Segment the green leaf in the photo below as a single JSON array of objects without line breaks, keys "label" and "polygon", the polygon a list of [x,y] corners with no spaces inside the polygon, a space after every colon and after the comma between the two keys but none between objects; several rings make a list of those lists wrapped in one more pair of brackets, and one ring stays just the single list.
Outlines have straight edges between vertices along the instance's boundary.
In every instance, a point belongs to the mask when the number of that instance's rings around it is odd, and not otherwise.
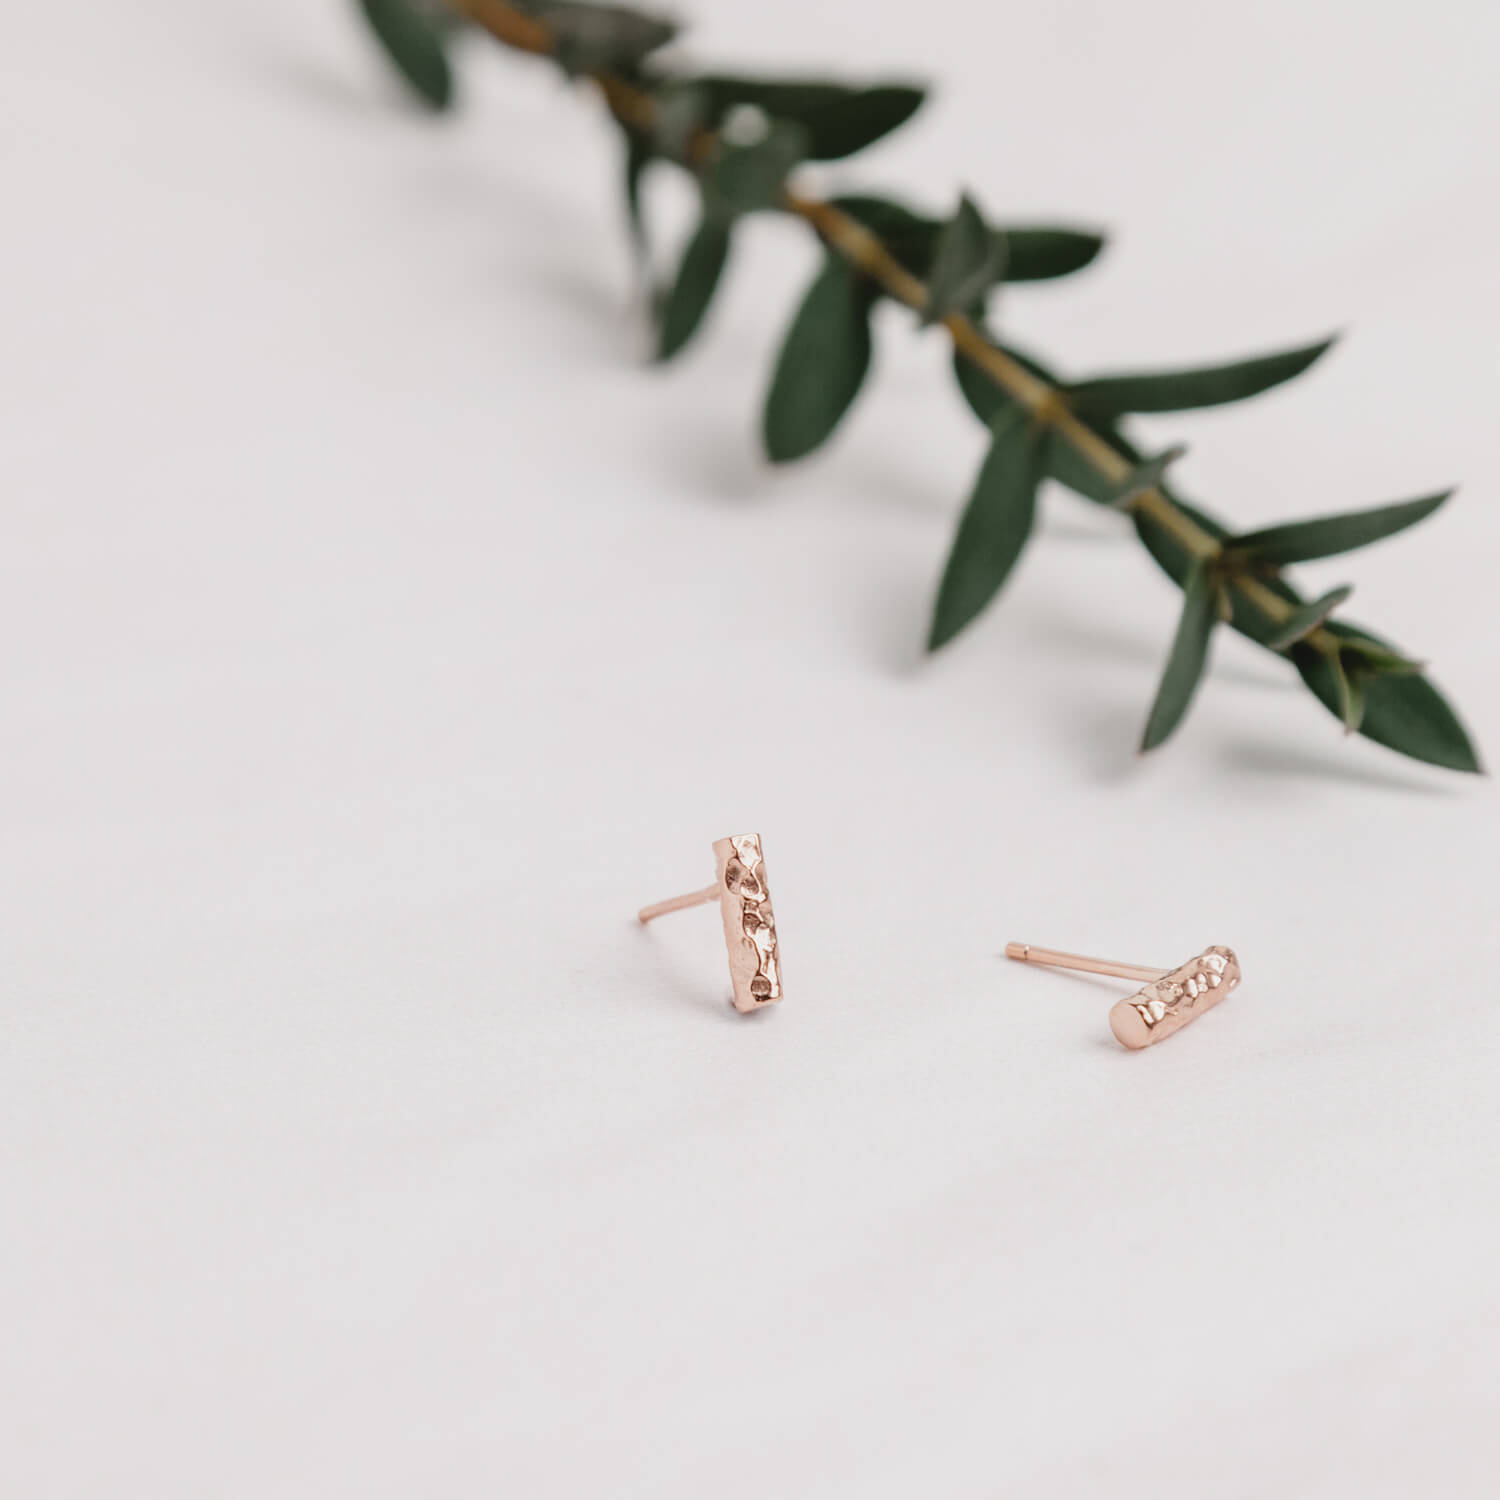
[{"label": "green leaf", "polygon": [[[1098,254],[1105,241],[1095,233],[1067,228],[1029,226],[1012,228],[998,227],[990,230],[997,254],[1002,260],[1006,281],[1033,281],[1066,275],[1088,264]],[[866,195],[850,195],[833,199],[832,205],[851,215],[881,237],[888,250],[911,273],[926,280],[944,227],[941,222],[918,214],[897,201]]]},{"label": "green leaf", "polygon": [[772,121],[764,136],[753,144],[741,145],[725,144],[703,177],[705,201],[711,212],[727,215],[736,215],[778,207],[782,200],[786,176],[805,155],[806,134],[800,126],[780,120]]},{"label": "green leaf", "polygon": [[810,454],[829,437],[859,392],[871,359],[870,309],[876,297],[869,282],[837,255],[830,254],[806,293],[782,344],[764,409],[763,436],[767,456],[774,462],[787,462]]},{"label": "green leaf", "polygon": [[[1155,561],[1179,586],[1184,586],[1199,559],[1149,513],[1138,511],[1134,516],[1138,535]],[[1207,534],[1217,540],[1222,540],[1227,534],[1224,527],[1216,520],[1172,493],[1171,502]]]},{"label": "green leaf", "polygon": [[711,301],[720,279],[730,246],[730,227],[723,219],[706,214],[683,254],[676,277],[662,304],[658,343],[658,358],[664,361],[673,357],[694,335]]},{"label": "green leaf", "polygon": [[393,63],[413,90],[435,110],[445,110],[452,101],[453,81],[440,28],[412,0],[359,0],[360,9]]},{"label": "green leaf", "polygon": [[[986,426],[990,426],[1001,408],[1013,405],[1008,395],[974,362],[955,349],[953,356],[954,374],[961,391],[971,408]],[[1023,351],[990,338],[995,347],[1038,379],[1056,385],[1056,377],[1033,357]]]},{"label": "green leaf", "polygon": [[1185,445],[1174,445],[1156,456],[1138,463],[1104,502],[1114,508],[1126,509],[1142,494],[1160,487],[1168,469],[1188,452]]},{"label": "green leaf", "polygon": [[676,23],[625,7],[590,3],[581,0],[548,0],[526,8],[547,26],[554,43],[554,58],[570,76],[593,72],[612,72],[633,76],[646,56],[670,42],[678,33]]},{"label": "green leaf", "polygon": [[934,651],[953,639],[978,615],[1000,590],[1021,552],[1033,526],[1037,485],[1041,477],[1040,450],[1023,414],[1014,408],[1001,413],[994,424],[992,441],[956,533],[939,588],[928,645]]},{"label": "green leaf", "polygon": [[632,246],[638,261],[644,264],[649,258],[649,242],[641,195],[641,185],[645,170],[654,158],[654,153],[649,139],[639,132],[625,128],[624,190],[628,224]]},{"label": "green leaf", "polygon": [[898,128],[914,115],[925,100],[926,90],[909,85],[880,85],[853,92],[844,100],[831,100],[821,109],[810,109],[797,118],[809,133],[809,158],[817,160],[843,159],[862,150]]},{"label": "green leaf", "polygon": [[1234,537],[1233,549],[1258,564],[1277,566],[1329,557],[1373,543],[1418,523],[1439,508],[1452,494],[1451,490],[1423,498],[1380,507],[1288,523]]},{"label": "green leaf", "polygon": [[1003,260],[995,240],[986,227],[977,207],[967,194],[962,194],[956,213],[939,235],[928,278],[928,298],[919,318],[923,327],[932,324],[954,312],[967,310],[1002,274]]},{"label": "green leaf", "polygon": [[916,213],[905,205],[894,200],[873,195],[851,194],[829,199],[830,205],[855,218],[889,243],[892,238],[911,235],[933,244],[941,227],[937,222]]},{"label": "green leaf", "polygon": [[1362,665],[1371,671],[1388,675],[1406,675],[1419,674],[1425,670],[1426,664],[1371,641],[1361,639],[1349,643],[1341,648],[1345,654],[1357,656]]},{"label": "green leaf", "polygon": [[[1085,498],[1105,506],[1114,505],[1121,492],[1121,486],[1106,477],[1070,443],[1055,434],[1048,443],[1048,475]],[[1100,437],[1137,468],[1148,461],[1113,425],[1087,423]]]},{"label": "green leaf", "polygon": [[[1421,673],[1373,671],[1365,675],[1363,714],[1358,731],[1370,740],[1418,760],[1461,772],[1479,773],[1482,769],[1477,750],[1454,711],[1434,685]],[[1292,657],[1307,687],[1337,717],[1343,718],[1344,706],[1336,673],[1326,653],[1301,642],[1292,649]],[[1341,622],[1329,621],[1325,629],[1351,643],[1348,649],[1360,654],[1368,646],[1399,657],[1385,642],[1365,631]]]},{"label": "green leaf", "polygon": [[[1155,561],[1179,586],[1184,586],[1197,559],[1178,539],[1145,510],[1137,507],[1132,512],[1138,535]],[[1259,645],[1270,647],[1280,627],[1230,586],[1226,592],[1233,611],[1230,622],[1236,630]],[[1176,508],[1213,539],[1223,542],[1227,535],[1226,528],[1214,518],[1184,500],[1164,484],[1161,490]],[[1305,603],[1303,596],[1282,578],[1269,576],[1260,583],[1296,610]]]},{"label": "green leaf", "polygon": [[1334,677],[1340,716],[1347,734],[1356,733],[1360,728],[1366,709],[1365,676],[1351,661],[1340,653],[1327,658]]},{"label": "green leaf", "polygon": [[1345,585],[1328,592],[1316,600],[1297,607],[1266,643],[1271,650],[1285,651],[1321,627],[1331,614],[1349,598],[1353,591],[1352,586]]},{"label": "green leaf", "polygon": [[1183,719],[1200,683],[1207,661],[1209,643],[1219,616],[1219,585],[1209,570],[1200,563],[1190,572],[1185,590],[1182,612],[1163,676],[1149,715],[1141,746],[1142,751],[1154,749],[1170,737]]},{"label": "green leaf", "polygon": [[1002,410],[1013,406],[1011,399],[985,371],[955,348],[951,358],[955,379],[966,402],[982,423],[989,427]]},{"label": "green leaf", "polygon": [[925,90],[909,85],[884,85],[861,89],[823,81],[791,80],[766,81],[710,74],[692,80],[709,98],[711,115],[716,121],[738,105],[761,109],[768,117],[798,124],[807,132],[805,158],[813,160],[841,159],[859,151],[900,126],[915,113],[925,99]]},{"label": "green leaf", "polygon": [[1036,227],[1011,227],[994,231],[1005,243],[1008,257],[1005,262],[1005,281],[1010,282],[1051,279],[1071,274],[1087,266],[1099,255],[1105,244],[1104,237],[1094,233],[1064,228]]},{"label": "green leaf", "polygon": [[[1103,476],[1069,444],[1052,433],[1044,444],[1046,475],[1091,500],[1107,505],[1119,493],[1119,486]],[[970,360],[955,349],[953,360],[955,378],[966,401],[982,422],[988,426],[1002,409],[1013,406],[1011,400],[989,376]],[[995,346],[1037,378],[1055,387],[1061,385],[1058,377],[1032,357],[1017,349],[997,342]],[[1139,464],[1143,458],[1111,424],[1087,422],[1097,433],[1131,463]]]},{"label": "green leaf", "polygon": [[1071,387],[1070,397],[1076,411],[1096,416],[1114,417],[1130,413],[1155,413],[1209,407],[1245,399],[1270,389],[1305,371],[1335,342],[1331,338],[1299,349],[1213,367],[1153,373],[1130,373],[1082,382]]},{"label": "green leaf", "polygon": [[665,81],[651,94],[655,107],[649,135],[657,153],[671,160],[685,164],[689,162],[695,138],[699,132],[707,128],[709,120],[709,105],[703,91],[690,82],[675,79]]}]

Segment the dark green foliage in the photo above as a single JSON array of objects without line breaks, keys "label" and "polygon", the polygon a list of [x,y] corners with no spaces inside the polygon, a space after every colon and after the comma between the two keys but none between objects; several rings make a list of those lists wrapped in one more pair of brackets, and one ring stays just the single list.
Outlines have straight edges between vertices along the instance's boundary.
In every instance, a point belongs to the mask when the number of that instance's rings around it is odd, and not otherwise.
[{"label": "dark green foliage", "polygon": [[702,91],[690,82],[672,81],[660,88],[653,96],[656,104],[655,117],[651,131],[651,143],[657,154],[669,160],[685,163],[689,160],[695,137],[706,128],[708,121],[708,102]]},{"label": "dark green foliage", "polygon": [[955,214],[939,235],[927,279],[927,300],[919,315],[922,325],[931,325],[952,313],[966,311],[978,301],[1003,274],[1004,258],[1000,243],[990,234],[977,207],[967,194],[962,194]]},{"label": "dark green foliage", "polygon": [[[1003,256],[1006,282],[1032,281],[1065,276],[1088,265],[1101,251],[1106,241],[1096,233],[1068,228],[1066,227],[997,227],[991,230],[997,254]],[[832,200],[833,204],[865,224],[883,239],[887,249],[911,274],[927,278],[944,225],[941,221],[922,216],[897,201],[868,195],[849,195]]]},{"label": "dark green foliage", "polygon": [[[990,445],[957,529],[936,597],[928,648],[937,649],[965,629],[1001,590],[1033,530],[1039,482],[1049,476],[1093,502],[1128,511],[1143,546],[1184,593],[1182,613],[1142,742],[1147,750],[1165,741],[1183,720],[1205,671],[1213,629],[1221,620],[1263,647],[1289,656],[1311,692],[1352,731],[1423,762],[1465,771],[1479,770],[1478,754],[1452,709],[1414,661],[1368,633],[1333,618],[1352,593],[1347,585],[1308,602],[1282,574],[1282,567],[1351,550],[1397,533],[1432,514],[1448,495],[1264,528],[1238,536],[1177,494],[1167,475],[1181,447],[1146,457],[1120,424],[1126,416],[1210,407],[1253,397],[1305,372],[1334,341],[1201,368],[1110,375],[1072,384],[984,330],[996,285],[1066,276],[1092,263],[1105,243],[1099,234],[1069,227],[988,225],[968,195],[945,223],[884,196],[856,195],[830,201],[878,237],[884,256],[786,185],[800,161],[838,159],[864,149],[905,122],[923,102],[924,90],[900,83],[862,88],[821,80],[771,80],[666,72],[651,57],[677,34],[675,24],[627,7],[576,0],[509,0],[544,25],[546,36],[519,38],[523,51],[543,45],[568,73],[595,76],[625,140],[624,184],[631,238],[643,267],[650,267],[640,185],[652,160],[670,160],[694,173],[702,193],[703,215],[659,306],[658,357],[668,360],[696,334],[722,277],[735,221],[745,214],[780,209],[802,217],[824,237],[828,254],[790,322],[767,393],[762,426],[767,456],[780,463],[812,453],[833,434],[866,381],[871,359],[871,311],[884,294],[917,308],[924,324],[949,319],[957,342],[972,346],[964,317],[1006,358],[1047,388],[1011,394],[1015,372],[998,359],[954,356],[960,392],[990,431]],[[369,24],[409,85],[435,109],[447,106],[453,89],[443,36],[463,19],[442,0],[359,0]],[[498,12],[491,17],[496,35],[509,39]],[[921,286],[892,275],[891,259]]]},{"label": "dark green foliage", "polygon": [[674,22],[621,6],[587,3],[577,0],[544,0],[526,7],[552,34],[556,62],[571,75],[606,71],[628,76],[635,74],[646,57],[672,40],[678,32]]},{"label": "dark green foliage", "polygon": [[1181,722],[1196,692],[1206,666],[1209,643],[1220,612],[1220,588],[1212,571],[1200,563],[1189,573],[1184,591],[1183,607],[1164,673],[1145,728],[1141,748],[1146,752],[1164,743]]},{"label": "dark green foliage", "polygon": [[1092,232],[1063,228],[1031,227],[1007,227],[994,231],[1006,246],[1005,280],[1010,283],[1059,278],[1085,268],[1099,255],[1105,244],[1103,236]]},{"label": "dark green foliage", "polygon": [[[1340,669],[1346,676],[1352,672],[1362,680],[1363,700],[1359,732],[1369,739],[1412,758],[1457,771],[1477,772],[1482,769],[1475,747],[1453,709],[1425,676],[1409,670],[1383,671],[1370,668],[1361,647],[1366,644],[1405,661],[1381,640],[1352,625],[1331,621],[1324,628],[1350,645],[1340,649]],[[1292,647],[1292,657],[1306,685],[1335,716],[1344,720],[1348,707],[1337,673],[1328,656],[1306,643]]]},{"label": "dark green foliage", "polygon": [[1069,387],[1070,403],[1078,413],[1109,418],[1131,413],[1157,413],[1209,407],[1241,400],[1261,393],[1291,379],[1309,368],[1335,341],[1330,339],[1301,348],[1212,367],[1152,373],[1130,373],[1082,382]]},{"label": "dark green foliage", "polygon": [[359,0],[359,6],[375,35],[408,85],[432,108],[442,111],[451,105],[453,82],[441,27],[411,0]]},{"label": "dark green foliage", "polygon": [[[1012,404],[1008,395],[978,366],[956,349],[953,356],[954,375],[965,400],[982,423],[989,426],[1002,408]],[[1031,356],[992,338],[991,343],[1037,378],[1055,385],[1055,377]]]},{"label": "dark green foliage", "polygon": [[989,603],[1004,584],[1033,528],[1037,487],[1042,475],[1040,448],[1022,413],[1013,408],[1000,413],[992,429],[992,440],[957,531],[940,583],[928,645],[934,651],[957,636]]},{"label": "dark green foliage", "polygon": [[1452,492],[1446,491],[1435,495],[1385,506],[1278,525],[1235,537],[1229,544],[1233,551],[1259,565],[1272,567],[1338,555],[1388,537],[1425,519],[1447,500]]},{"label": "dark green foliage", "polygon": [[[1090,500],[1103,504],[1113,504],[1119,496],[1120,486],[1103,475],[1070,445],[1053,437],[1045,443],[1045,462],[1047,475]],[[1011,405],[1010,399],[988,375],[964,355],[955,351],[953,361],[955,378],[966,401],[981,421],[988,425],[1002,408]],[[992,339],[995,346],[1033,375],[1056,388],[1059,384],[1058,377],[1029,355]],[[1143,458],[1111,424],[1086,422],[1130,462],[1139,466]]]},{"label": "dark green foliage", "polygon": [[658,358],[664,361],[674,356],[692,337],[697,330],[717,288],[730,246],[730,229],[726,220],[705,214],[683,254],[677,274],[662,303],[658,336]]},{"label": "dark green foliage", "polygon": [[1116,508],[1126,509],[1140,496],[1160,486],[1168,469],[1187,452],[1185,445],[1174,445],[1160,454],[1137,463],[1131,471],[1104,503]]},{"label": "dark green foliage", "polygon": [[954,377],[965,400],[974,414],[984,425],[989,426],[1002,408],[1012,405],[1010,399],[986,373],[963,353],[955,349],[952,358]]},{"label": "dark green foliage", "polygon": [[[1131,512],[1138,536],[1158,565],[1180,587],[1185,587],[1198,559],[1145,509],[1137,507]],[[1269,647],[1279,627],[1258,609],[1252,607],[1232,586],[1226,594],[1232,610],[1229,622],[1235,629],[1260,645]],[[1165,484],[1161,489],[1177,511],[1192,521],[1211,539],[1222,541],[1227,532],[1217,520],[1186,501]],[[1294,609],[1305,603],[1297,591],[1280,578],[1267,578],[1263,584]]]},{"label": "dark green foliage", "polygon": [[705,202],[714,213],[737,215],[781,206],[787,174],[805,155],[806,133],[800,126],[776,119],[760,140],[748,145],[724,145],[704,173],[703,182]]},{"label": "dark green foliage", "polygon": [[925,90],[908,84],[857,88],[824,81],[777,80],[769,81],[718,75],[693,77],[691,83],[705,96],[707,120],[716,124],[735,106],[748,106],[762,110],[768,117],[798,124],[806,133],[805,157],[816,161],[844,158],[861,150],[900,126],[915,113],[925,98]]},{"label": "dark green foliage", "polygon": [[809,454],[828,438],[855,398],[868,370],[871,356],[870,310],[875,299],[869,283],[842,259],[830,253],[805,295],[783,342],[765,404],[762,429],[766,455],[774,462],[792,461]]},{"label": "dark green foliage", "polygon": [[1298,606],[1267,643],[1270,649],[1281,651],[1289,648],[1314,632],[1353,594],[1352,586],[1346,585],[1330,591],[1314,601]]},{"label": "dark green foliage", "polygon": [[643,211],[641,188],[645,171],[653,159],[653,153],[649,141],[638,132],[626,128],[623,133],[625,155],[624,160],[624,190],[628,224],[633,248],[638,258],[644,261],[649,251],[649,239]]}]

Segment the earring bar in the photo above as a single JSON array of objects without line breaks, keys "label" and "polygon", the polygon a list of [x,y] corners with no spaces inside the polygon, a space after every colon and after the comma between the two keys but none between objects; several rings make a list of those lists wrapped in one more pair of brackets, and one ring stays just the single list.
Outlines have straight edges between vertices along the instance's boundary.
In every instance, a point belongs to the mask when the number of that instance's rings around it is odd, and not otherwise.
[{"label": "earring bar", "polygon": [[742,834],[714,841],[713,848],[717,880],[704,889],[640,908],[636,916],[643,926],[659,916],[718,900],[720,909],[736,1009],[744,1014],[782,999],[780,948],[766,878],[763,852],[759,834]]},{"label": "earring bar", "polygon": [[1165,968],[1142,966],[1083,956],[1034,946],[1024,943],[1008,942],[1005,951],[1006,957],[1017,961],[1078,971],[1095,973],[1150,983],[1163,978],[1174,971]]},{"label": "earring bar", "polygon": [[638,913],[639,922],[644,925],[661,916],[720,899],[720,884],[716,881],[702,890],[662,901],[642,908]]}]

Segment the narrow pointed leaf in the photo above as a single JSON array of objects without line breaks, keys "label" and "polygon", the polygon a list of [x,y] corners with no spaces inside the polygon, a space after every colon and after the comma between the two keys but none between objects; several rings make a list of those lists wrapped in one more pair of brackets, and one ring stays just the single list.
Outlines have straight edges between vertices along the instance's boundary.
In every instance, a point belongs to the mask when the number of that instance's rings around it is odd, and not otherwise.
[{"label": "narrow pointed leaf", "polygon": [[1284,651],[1314,632],[1350,597],[1353,591],[1352,586],[1346,585],[1330,591],[1314,601],[1298,606],[1267,643],[1270,649]]},{"label": "narrow pointed leaf", "polygon": [[982,423],[989,427],[1003,409],[1013,404],[1008,396],[981,368],[956,349],[951,357],[955,379],[966,402]]},{"label": "narrow pointed leaf", "polygon": [[[1093,232],[1061,227],[1026,226],[1013,228],[995,227],[990,230],[997,256],[1002,257],[1005,281],[1033,281],[1063,276],[1086,266],[1099,254],[1105,240]],[[911,274],[927,279],[944,225],[940,221],[919,214],[893,200],[864,195],[850,195],[832,200],[833,205],[854,216],[880,236],[888,249]]]},{"label": "narrow pointed leaf", "polygon": [[[1331,621],[1327,633],[1341,639],[1337,657],[1301,642],[1290,653],[1307,685],[1330,712],[1347,725],[1349,713],[1348,680],[1351,668],[1365,677],[1365,712],[1359,730],[1373,739],[1412,757],[1459,770],[1478,771],[1477,754],[1453,712],[1426,679],[1406,671],[1385,677],[1373,661],[1382,654],[1403,663],[1407,660],[1359,628]],[[1373,687],[1377,705],[1376,718],[1370,715],[1370,692]]]},{"label": "narrow pointed leaf", "polygon": [[650,53],[674,39],[678,29],[675,22],[620,6],[590,3],[586,0],[548,0],[531,8],[551,33],[557,62],[570,75],[605,71],[632,75]]},{"label": "narrow pointed leaf", "polygon": [[920,107],[925,98],[925,89],[904,85],[887,85],[846,92],[814,105],[793,116],[809,133],[808,157],[817,160],[832,160],[845,158],[865,148],[905,123]]},{"label": "narrow pointed leaf", "polygon": [[1340,717],[1347,735],[1355,733],[1360,729],[1365,711],[1366,701],[1363,676],[1351,662],[1340,653],[1327,659],[1334,678]]},{"label": "narrow pointed leaf", "polygon": [[1163,676],[1146,725],[1141,748],[1147,752],[1166,741],[1182,721],[1201,681],[1207,661],[1209,643],[1218,617],[1218,585],[1208,570],[1199,564],[1190,574],[1185,591],[1182,612]]},{"label": "narrow pointed leaf", "polygon": [[[1412,758],[1457,771],[1477,773],[1482,770],[1478,752],[1460,720],[1437,688],[1423,674],[1376,674],[1366,677],[1364,710],[1359,732],[1366,738]],[[1307,687],[1338,718],[1344,717],[1339,686],[1327,655],[1304,642],[1292,649],[1292,657]],[[1368,645],[1398,656],[1387,643],[1359,628],[1333,620],[1325,628],[1360,650]]]},{"label": "narrow pointed leaf", "polygon": [[830,82],[806,80],[758,80],[711,74],[692,80],[708,97],[714,120],[736,106],[748,105],[762,110],[767,116],[801,125],[807,133],[806,158],[814,160],[842,159],[866,147],[903,124],[921,105],[926,95],[923,88],[902,84],[857,88]]},{"label": "narrow pointed leaf", "polygon": [[452,101],[453,80],[440,27],[410,0],[359,0],[360,8],[378,39],[407,83],[428,105],[437,110],[447,109]]},{"label": "narrow pointed leaf", "polygon": [[1041,475],[1040,452],[1023,414],[1015,409],[1002,412],[994,424],[991,444],[958,527],[939,588],[928,645],[934,651],[953,639],[984,609],[1002,587],[1021,552],[1034,524],[1036,492]]},{"label": "narrow pointed leaf", "polygon": [[777,207],[781,203],[787,175],[805,155],[806,133],[799,125],[775,120],[761,139],[750,145],[726,145],[704,175],[704,199],[716,213],[736,215]]},{"label": "narrow pointed leaf", "polygon": [[1235,550],[1261,564],[1276,566],[1329,557],[1367,545],[1415,525],[1438,509],[1453,491],[1448,491],[1432,496],[1371,509],[1292,522],[1242,535],[1231,542]]},{"label": "narrow pointed leaf", "polygon": [[1105,244],[1104,237],[1091,232],[1062,228],[1038,227],[1014,227],[996,230],[1006,244],[1005,280],[1011,282],[1051,279],[1071,274],[1087,266],[1099,255]]},{"label": "narrow pointed leaf", "polygon": [[623,131],[625,144],[624,173],[624,196],[632,247],[639,262],[643,264],[649,259],[649,240],[644,215],[641,190],[644,174],[654,155],[649,140],[639,132],[627,129]]},{"label": "narrow pointed leaf", "polygon": [[[1184,587],[1198,560],[1180,541],[1149,514],[1138,511],[1134,517],[1139,537],[1159,566],[1180,586]],[[1216,540],[1222,540],[1227,534],[1221,523],[1173,494],[1171,498],[1175,506],[1191,519],[1207,534]]]},{"label": "narrow pointed leaf", "polygon": [[[1184,586],[1198,559],[1179,540],[1146,511],[1138,507],[1131,512],[1138,536],[1158,565],[1180,586]],[[1232,611],[1230,623],[1237,631],[1258,644],[1269,647],[1280,626],[1247,602],[1236,588],[1229,586],[1226,591]],[[1186,501],[1165,484],[1161,489],[1176,508],[1194,522],[1209,537],[1222,542],[1227,536],[1226,528],[1213,517]],[[1281,577],[1261,579],[1261,585],[1276,594],[1295,610],[1306,602],[1300,593]]]},{"label": "narrow pointed leaf", "polygon": [[792,461],[813,452],[831,434],[856,397],[867,372],[871,356],[870,310],[875,297],[870,283],[840,257],[830,254],[802,301],[782,345],[764,409],[763,436],[766,453],[773,462]]},{"label": "narrow pointed leaf", "polygon": [[893,199],[867,194],[848,194],[830,199],[831,205],[857,219],[889,242],[897,236],[911,235],[934,242],[941,226],[935,221],[918,214],[907,206]]},{"label": "narrow pointed leaf", "polygon": [[730,227],[724,220],[706,214],[684,251],[675,280],[666,295],[661,310],[658,343],[658,358],[664,361],[671,358],[694,336],[717,288],[730,246]]},{"label": "narrow pointed leaf", "polygon": [[1425,663],[1365,639],[1350,640],[1343,648],[1345,654],[1357,657],[1362,666],[1372,673],[1390,675],[1408,675],[1419,674],[1425,670]]},{"label": "narrow pointed leaf", "polygon": [[[1102,505],[1114,505],[1119,495],[1121,487],[1103,475],[1070,443],[1054,434],[1048,444],[1048,475],[1081,496]],[[1118,431],[1107,425],[1100,424],[1095,431],[1126,459],[1139,465],[1146,460]]]},{"label": "narrow pointed leaf", "polygon": [[[1119,487],[1103,476],[1069,444],[1053,435],[1043,444],[1046,475],[1091,500],[1107,505],[1118,492]],[[985,424],[989,425],[1003,408],[1013,405],[1009,397],[988,375],[964,355],[955,350],[952,361],[956,381],[968,405]],[[1030,356],[1010,346],[997,345],[1010,357],[1036,377],[1054,386],[1061,384],[1056,375]],[[1133,463],[1141,463],[1141,456],[1110,424],[1091,424],[1102,438]]]},{"label": "narrow pointed leaf", "polygon": [[1187,448],[1183,445],[1175,445],[1165,450],[1160,454],[1138,463],[1105,503],[1115,508],[1126,508],[1141,495],[1160,486],[1167,471],[1172,465],[1185,455]]},{"label": "narrow pointed leaf", "polygon": [[1111,418],[1130,413],[1154,413],[1210,407],[1241,400],[1261,393],[1291,379],[1308,369],[1335,341],[1331,338],[1302,348],[1218,366],[1152,373],[1129,373],[1090,380],[1073,386],[1070,393],[1076,411]]},{"label": "narrow pointed leaf", "polygon": [[928,278],[928,299],[919,317],[925,327],[954,312],[965,310],[991,286],[1001,273],[1003,261],[999,246],[986,227],[978,209],[965,193],[954,216],[939,236]]},{"label": "narrow pointed leaf", "polygon": [[[1001,387],[984,371],[965,355],[955,349],[952,359],[955,378],[967,403],[985,425],[990,426],[999,410],[1013,404]],[[996,348],[1037,378],[1056,385],[1053,374],[1027,353],[991,338]]]}]

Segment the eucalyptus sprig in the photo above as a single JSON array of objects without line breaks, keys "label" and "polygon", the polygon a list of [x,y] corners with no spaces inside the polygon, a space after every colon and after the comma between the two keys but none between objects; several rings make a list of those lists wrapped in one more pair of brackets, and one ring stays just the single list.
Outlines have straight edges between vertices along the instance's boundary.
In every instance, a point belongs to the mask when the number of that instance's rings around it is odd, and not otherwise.
[{"label": "eucalyptus sprig", "polygon": [[700,218],[664,290],[653,299],[658,358],[671,359],[698,333],[732,253],[737,224],[749,214],[775,212],[806,222],[824,246],[822,263],[791,319],[767,392],[761,425],[766,453],[775,463],[802,459],[827,441],[859,393],[871,362],[871,311],[884,298],[915,311],[919,326],[942,325],[952,342],[955,383],[989,433],[989,447],[964,508],[938,589],[927,645],[934,651],[962,632],[997,596],[1032,534],[1039,486],[1048,478],[1128,518],[1149,554],[1183,591],[1183,610],[1141,744],[1147,750],[1164,742],[1183,720],[1205,671],[1214,634],[1224,624],[1289,660],[1313,694],[1346,727],[1407,756],[1464,772],[1480,770],[1476,749],[1453,710],[1415,661],[1374,634],[1335,617],[1352,592],[1347,585],[1308,601],[1285,576],[1287,566],[1341,554],[1393,535],[1432,514],[1450,493],[1239,533],[1183,498],[1169,476],[1183,449],[1144,454],[1124,425],[1131,416],[1204,408],[1248,399],[1300,375],[1327,351],[1333,340],[1211,366],[1066,380],[992,330],[990,308],[1001,285],[1066,276],[1092,263],[1105,242],[1086,229],[992,224],[968,193],[944,221],[885,196],[809,197],[793,183],[800,164],[849,157],[904,124],[923,103],[924,89],[905,83],[858,87],[822,80],[770,80],[672,68],[656,55],[677,34],[674,23],[627,8],[568,0],[358,0],[375,34],[414,92],[435,110],[451,107],[454,86],[446,38],[455,25],[467,25],[595,84],[621,134],[630,236],[645,268],[651,261],[640,187],[645,172],[660,161],[687,170],[700,187]]}]

